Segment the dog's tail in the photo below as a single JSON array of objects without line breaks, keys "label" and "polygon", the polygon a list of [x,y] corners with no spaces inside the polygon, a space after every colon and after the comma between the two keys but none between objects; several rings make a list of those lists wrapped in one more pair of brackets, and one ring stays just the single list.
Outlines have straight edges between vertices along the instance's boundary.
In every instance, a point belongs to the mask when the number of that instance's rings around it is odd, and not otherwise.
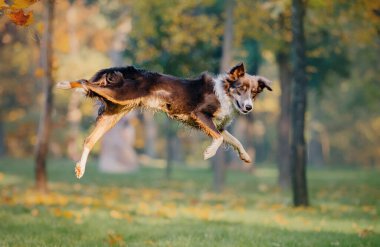
[{"label": "dog's tail", "polygon": [[59,89],[71,89],[78,88],[85,89],[84,85],[83,85],[82,81],[71,81],[73,82],[67,81],[62,81],[64,82],[60,82],[56,84],[56,87]]}]

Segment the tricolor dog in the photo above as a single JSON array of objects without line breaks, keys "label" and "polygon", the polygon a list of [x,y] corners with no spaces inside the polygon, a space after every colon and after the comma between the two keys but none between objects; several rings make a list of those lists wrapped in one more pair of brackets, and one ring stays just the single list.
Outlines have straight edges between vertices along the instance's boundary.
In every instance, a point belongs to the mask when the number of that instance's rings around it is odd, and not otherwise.
[{"label": "tricolor dog", "polygon": [[88,156],[90,151],[98,140],[110,129],[127,113],[137,107],[162,111],[170,117],[202,131],[212,138],[212,143],[204,152],[204,159],[212,158],[223,141],[233,146],[237,151],[241,160],[250,164],[251,159],[240,142],[225,129],[238,113],[247,114],[253,109],[255,97],[265,89],[272,91],[269,80],[261,76],[250,75],[245,72],[244,66],[242,63],[231,68],[229,72],[215,77],[207,73],[203,73],[196,79],[186,79],[154,72],[138,69],[132,66],[104,69],[99,71],[89,80],[82,80],[58,83],[57,87],[63,89],[81,88],[87,96],[96,98],[101,102],[95,128],[85,140],[81,160],[76,164],[75,173],[78,178],[83,177]]}]

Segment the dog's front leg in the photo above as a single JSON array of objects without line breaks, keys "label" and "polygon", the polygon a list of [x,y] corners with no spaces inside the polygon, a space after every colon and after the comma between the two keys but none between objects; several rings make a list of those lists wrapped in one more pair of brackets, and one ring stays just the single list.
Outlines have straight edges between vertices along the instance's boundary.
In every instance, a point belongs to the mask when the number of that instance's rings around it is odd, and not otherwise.
[{"label": "dog's front leg", "polygon": [[110,114],[104,113],[98,117],[96,121],[96,125],[94,129],[91,133],[85,140],[82,155],[80,160],[76,165],[75,169],[75,173],[77,178],[81,178],[83,175],[85,171],[86,164],[88,156],[91,150],[98,140],[110,129],[124,116],[126,112],[120,112],[122,113]]},{"label": "dog's front leg", "polygon": [[216,153],[218,149],[223,142],[223,137],[217,129],[214,124],[211,117],[201,112],[197,112],[199,113],[192,114],[193,119],[194,119],[203,132],[204,132],[208,135],[213,138],[213,140],[210,146],[205,149],[204,153],[204,158],[205,160],[210,158],[214,156]]},{"label": "dog's front leg", "polygon": [[245,150],[243,146],[240,142],[239,140],[238,140],[226,130],[225,130],[221,133],[224,138],[225,141],[234,147],[238,151],[240,159],[247,163],[251,163],[252,161],[250,157],[246,151]]}]

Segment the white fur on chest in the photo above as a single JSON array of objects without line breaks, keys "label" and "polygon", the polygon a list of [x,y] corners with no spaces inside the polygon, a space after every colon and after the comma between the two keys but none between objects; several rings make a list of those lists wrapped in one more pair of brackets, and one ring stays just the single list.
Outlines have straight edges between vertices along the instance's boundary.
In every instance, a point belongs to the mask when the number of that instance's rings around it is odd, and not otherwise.
[{"label": "white fur on chest", "polygon": [[228,124],[230,123],[233,117],[234,113],[233,106],[230,98],[226,93],[223,87],[223,80],[222,76],[220,76],[214,79],[214,90],[215,94],[217,97],[220,104],[220,109],[217,111],[215,116],[213,120],[214,122],[217,126],[221,125]]}]

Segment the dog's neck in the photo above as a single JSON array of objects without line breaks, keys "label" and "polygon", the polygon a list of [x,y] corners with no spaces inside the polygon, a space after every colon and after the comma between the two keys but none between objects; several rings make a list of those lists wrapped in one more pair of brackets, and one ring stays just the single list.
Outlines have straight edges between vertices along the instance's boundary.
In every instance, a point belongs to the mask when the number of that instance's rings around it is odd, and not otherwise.
[{"label": "dog's neck", "polygon": [[214,86],[214,92],[220,104],[220,111],[217,116],[216,119],[224,121],[227,117],[229,122],[234,116],[236,111],[233,106],[231,98],[228,95],[225,89],[224,82],[225,84],[226,75],[223,75],[223,74],[213,78]]}]

